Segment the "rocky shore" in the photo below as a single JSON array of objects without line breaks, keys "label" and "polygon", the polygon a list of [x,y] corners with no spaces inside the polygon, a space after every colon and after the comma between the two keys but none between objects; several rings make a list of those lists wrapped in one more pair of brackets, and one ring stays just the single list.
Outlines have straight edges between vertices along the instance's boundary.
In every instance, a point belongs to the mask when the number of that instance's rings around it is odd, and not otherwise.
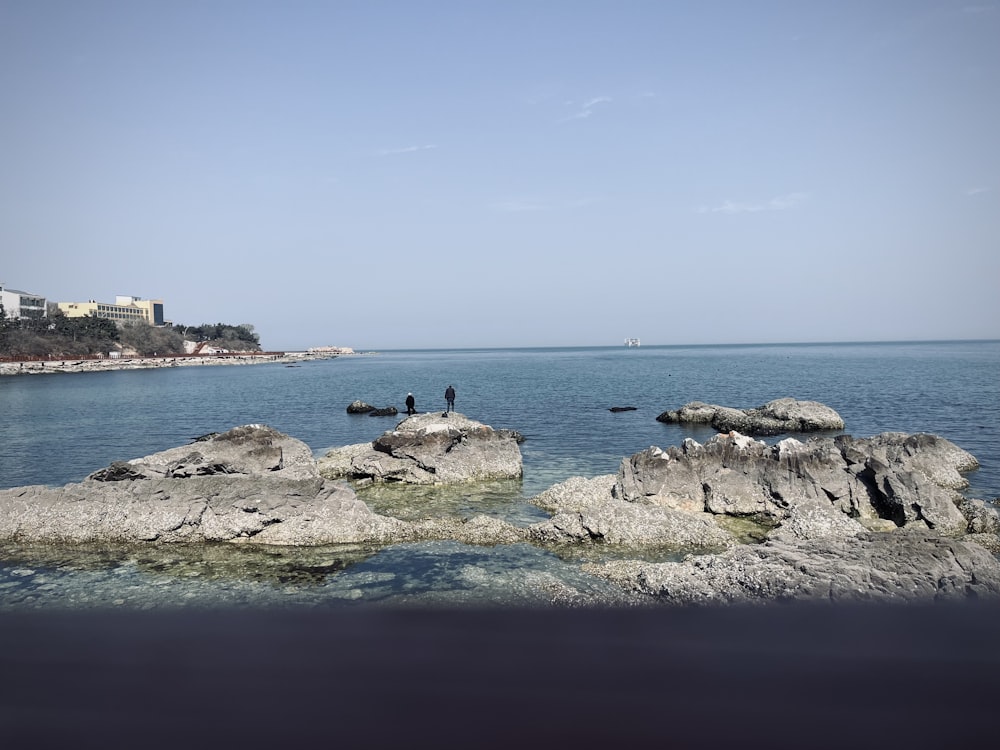
[{"label": "rocky shore", "polygon": [[[679,446],[652,448],[623,459],[617,475],[567,480],[529,500],[550,515],[546,520],[520,524],[490,515],[430,514],[407,518],[376,512],[363,500],[362,488],[389,484],[454,485],[521,476],[517,432],[489,427],[456,413],[412,416],[370,443],[334,450],[317,461],[304,443],[264,425],[246,425],[147,457],[115,463],[65,487],[29,486],[0,491],[0,543],[172,545],[217,543],[299,547],[336,544],[390,545],[405,542],[444,541],[478,545],[531,545],[544,550],[585,552],[588,562],[579,569],[588,576],[615,584],[615,599],[660,604],[757,603],[771,601],[931,601],[969,598],[1000,599],[1000,520],[994,503],[964,498],[958,491],[967,485],[961,473],[979,465],[972,455],[937,435],[886,433],[868,438],[820,437],[804,442],[789,438],[771,446],[735,432],[722,433],[703,444],[688,439]],[[662,562],[663,549],[689,553],[682,562]],[[558,598],[573,601],[574,595],[561,589]]]},{"label": "rocky shore", "polygon": [[181,367],[188,366],[248,365],[270,363],[282,363],[293,366],[306,361],[335,358],[341,354],[300,352],[270,352],[260,353],[158,357],[131,357],[96,359],[71,359],[8,361],[0,362],[0,375],[16,375],[93,372]]}]

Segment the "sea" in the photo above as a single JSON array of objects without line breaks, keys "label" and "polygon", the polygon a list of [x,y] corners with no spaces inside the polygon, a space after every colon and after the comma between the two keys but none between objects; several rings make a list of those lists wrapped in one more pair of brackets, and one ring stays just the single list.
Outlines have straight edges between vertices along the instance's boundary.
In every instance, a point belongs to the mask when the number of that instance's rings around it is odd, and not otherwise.
[{"label": "sea", "polygon": [[[967,496],[991,500],[1000,494],[1000,341],[921,342],[410,350],[372,352],[302,362],[0,377],[0,487],[75,483],[114,461],[141,457],[243,424],[263,423],[304,441],[318,457],[333,447],[371,441],[403,418],[347,414],[353,400],[401,409],[407,393],[413,392],[418,411],[443,411],[446,386],[457,390],[456,411],[493,427],[521,432],[524,479],[447,488],[375,487],[358,492],[377,511],[408,518],[439,514],[496,516],[524,525],[547,517],[528,500],[565,478],[616,473],[622,459],[651,446],[673,446],[690,437],[702,443],[713,435],[711,427],[660,424],[658,414],[697,401],[749,409],[781,397],[818,401],[835,409],[845,420],[845,433],[863,438],[883,432],[932,433],[949,439],[978,458],[982,467],[968,474]],[[381,547],[339,546],[304,549],[234,547],[230,545],[115,547],[59,547],[0,543],[0,610],[45,609],[236,607],[493,606],[605,602],[617,596],[611,585],[583,573],[580,563],[595,556],[594,550],[548,550],[525,544],[478,547],[444,541]],[[599,550],[598,556],[625,555],[625,551]],[[681,559],[676,551],[662,551],[662,559]]]}]

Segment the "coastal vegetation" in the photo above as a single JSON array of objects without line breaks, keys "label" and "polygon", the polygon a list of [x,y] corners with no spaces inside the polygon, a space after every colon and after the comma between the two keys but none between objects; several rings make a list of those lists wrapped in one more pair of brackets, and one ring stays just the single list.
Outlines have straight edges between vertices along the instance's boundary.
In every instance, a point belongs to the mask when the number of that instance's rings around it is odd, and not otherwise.
[{"label": "coastal vegetation", "polygon": [[203,323],[197,326],[178,325],[157,327],[144,322],[117,323],[109,319],[94,316],[80,317],[68,317],[51,305],[46,318],[23,318],[9,317],[0,304],[0,357],[8,358],[25,357],[83,357],[109,354],[114,351],[141,356],[185,355],[185,341],[193,341],[229,351],[246,352],[261,351],[259,336],[250,324]]}]

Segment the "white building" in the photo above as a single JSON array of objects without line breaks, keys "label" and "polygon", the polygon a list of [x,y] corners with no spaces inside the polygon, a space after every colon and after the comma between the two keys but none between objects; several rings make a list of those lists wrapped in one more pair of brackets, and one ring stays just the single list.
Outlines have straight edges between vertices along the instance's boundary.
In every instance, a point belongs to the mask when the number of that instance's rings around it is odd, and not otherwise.
[{"label": "white building", "polygon": [[0,283],[0,298],[6,317],[10,319],[17,318],[41,318],[46,317],[46,300],[43,296],[8,288]]}]

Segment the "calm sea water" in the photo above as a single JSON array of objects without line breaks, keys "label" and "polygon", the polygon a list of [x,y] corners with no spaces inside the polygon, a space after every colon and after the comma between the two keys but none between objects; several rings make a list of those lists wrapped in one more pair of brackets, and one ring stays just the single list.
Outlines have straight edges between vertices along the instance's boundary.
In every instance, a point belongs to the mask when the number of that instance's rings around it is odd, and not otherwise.
[{"label": "calm sea water", "polygon": [[[396,351],[307,362],[297,367],[274,364],[0,378],[0,487],[74,482],[114,461],[138,457],[188,442],[193,437],[247,423],[265,423],[306,442],[318,456],[329,447],[371,441],[399,419],[348,415],[345,408],[354,399],[401,408],[407,392],[413,391],[420,411],[442,410],[446,385],[456,386],[458,411],[489,425],[520,430],[524,435],[524,481],[471,490],[447,507],[458,513],[492,512],[524,523],[541,515],[523,500],[570,476],[615,473],[622,458],[652,445],[671,446],[690,436],[702,442],[713,434],[709,428],[658,424],[657,414],[695,400],[746,408],[786,396],[823,402],[842,414],[849,434],[866,437],[884,431],[929,432],[944,436],[976,455],[983,467],[970,475],[969,497],[1000,497],[1000,341],[909,343]],[[397,546],[384,550],[273,552],[267,559],[224,550],[214,562],[189,551],[177,555],[178,575],[161,559],[144,567],[135,553],[2,550],[7,562],[0,564],[0,605],[159,605],[192,602],[294,602],[434,600],[499,601],[524,599],[528,592],[512,590],[527,570],[585,589],[574,564],[530,547],[478,549],[441,543]],[[614,406],[635,406],[635,411],[611,413]],[[301,570],[318,570],[302,584]]]}]

